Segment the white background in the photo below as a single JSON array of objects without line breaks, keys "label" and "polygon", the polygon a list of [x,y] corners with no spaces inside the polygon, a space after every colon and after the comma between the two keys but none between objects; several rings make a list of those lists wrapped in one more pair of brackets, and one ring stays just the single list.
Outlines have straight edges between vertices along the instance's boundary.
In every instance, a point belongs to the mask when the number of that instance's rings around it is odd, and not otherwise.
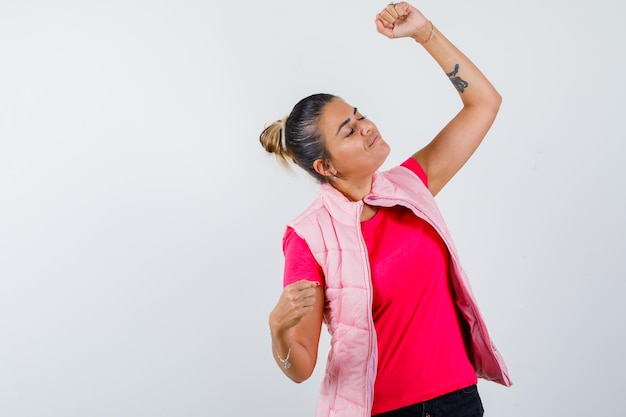
[{"label": "white background", "polygon": [[[372,19],[387,2],[367,0],[265,1],[0,1],[0,417],[166,416],[312,416],[328,346],[324,336],[317,370],[310,380],[297,386],[284,377],[272,362],[267,317],[283,285],[281,239],[285,223],[307,206],[318,188],[305,174],[287,172],[261,148],[257,138],[264,125],[287,114],[298,99],[315,92],[330,92],[343,97],[373,119],[393,149],[385,167],[399,163],[424,144],[459,110],[461,101],[445,76],[420,46],[406,39],[391,41],[377,34]],[[623,410],[625,361],[626,187],[624,160],[625,29],[620,2],[453,0],[415,4],[482,69],[504,97],[499,117],[478,152],[438,197],[494,339],[508,363],[515,386],[506,388],[487,382],[479,383],[487,416],[556,415],[560,416],[615,415]]]}]

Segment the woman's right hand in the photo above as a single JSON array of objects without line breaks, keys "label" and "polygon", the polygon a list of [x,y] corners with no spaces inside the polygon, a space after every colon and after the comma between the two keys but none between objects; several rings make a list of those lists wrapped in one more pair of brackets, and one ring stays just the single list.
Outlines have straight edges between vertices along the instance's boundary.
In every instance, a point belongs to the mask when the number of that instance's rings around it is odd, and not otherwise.
[{"label": "woman's right hand", "polygon": [[272,348],[275,361],[283,373],[296,382],[302,382],[311,376],[316,364],[319,341],[323,318],[324,302],[324,291],[316,281],[300,280],[285,287],[276,305],[270,314],[269,321],[272,340]]},{"label": "woman's right hand", "polygon": [[299,323],[302,319],[313,311],[316,299],[316,289],[320,285],[316,282],[310,281],[302,279],[285,287],[276,305],[270,314],[269,322],[272,333],[276,334],[280,334],[285,332]]}]

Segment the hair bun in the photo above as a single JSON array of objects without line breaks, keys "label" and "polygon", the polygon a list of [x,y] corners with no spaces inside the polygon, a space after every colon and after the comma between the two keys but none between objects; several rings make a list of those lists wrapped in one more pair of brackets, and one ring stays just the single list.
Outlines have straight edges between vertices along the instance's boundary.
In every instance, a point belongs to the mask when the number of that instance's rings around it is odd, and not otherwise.
[{"label": "hair bun", "polygon": [[272,123],[264,129],[259,138],[261,144],[267,152],[276,154],[276,156],[286,160],[289,159],[289,154],[287,150],[285,136],[285,129],[287,117]]}]

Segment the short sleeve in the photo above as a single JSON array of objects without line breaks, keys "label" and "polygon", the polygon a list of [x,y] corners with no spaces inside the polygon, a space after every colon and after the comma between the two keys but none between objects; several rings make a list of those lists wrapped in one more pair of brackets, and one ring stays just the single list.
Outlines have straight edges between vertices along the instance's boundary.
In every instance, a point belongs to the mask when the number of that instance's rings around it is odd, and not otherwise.
[{"label": "short sleeve", "polygon": [[325,283],[323,271],[313,256],[306,242],[291,227],[287,227],[283,239],[283,251],[285,258],[283,285],[286,286],[300,280],[305,279],[316,282],[323,286]]},{"label": "short sleeve", "polygon": [[427,188],[428,186],[428,180],[425,172],[421,166],[413,157],[409,158],[401,164],[403,167],[407,168],[416,174],[422,181]]}]

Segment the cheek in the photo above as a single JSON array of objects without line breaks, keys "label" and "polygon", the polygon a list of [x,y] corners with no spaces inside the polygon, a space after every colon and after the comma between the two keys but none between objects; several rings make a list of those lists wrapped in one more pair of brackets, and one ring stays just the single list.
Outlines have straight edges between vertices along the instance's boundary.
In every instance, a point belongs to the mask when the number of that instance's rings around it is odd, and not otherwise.
[{"label": "cheek", "polygon": [[352,149],[348,147],[341,147],[336,149],[336,151],[333,155],[333,159],[338,168],[340,166],[344,168],[344,169],[353,165],[358,161],[359,157],[357,153]]},{"label": "cheek", "polygon": [[337,156],[341,155],[341,157],[346,158],[352,158],[356,157],[360,150],[361,152],[363,148],[358,141],[346,139],[339,144],[335,148]]}]

